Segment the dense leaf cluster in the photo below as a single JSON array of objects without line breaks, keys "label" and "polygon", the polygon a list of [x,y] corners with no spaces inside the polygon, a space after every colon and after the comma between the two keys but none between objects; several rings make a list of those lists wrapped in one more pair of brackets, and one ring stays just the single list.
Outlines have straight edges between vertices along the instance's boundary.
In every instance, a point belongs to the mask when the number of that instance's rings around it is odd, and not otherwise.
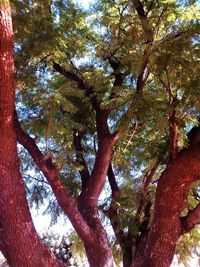
[{"label": "dense leaf cluster", "polygon": [[[24,129],[32,135],[39,138],[39,146],[44,153],[53,160],[60,172],[60,176],[73,196],[78,196],[81,190],[81,174],[84,169],[83,157],[90,173],[93,167],[98,147],[94,105],[95,100],[103,110],[110,110],[109,121],[110,133],[119,132],[121,139],[114,149],[112,161],[113,167],[121,193],[120,199],[116,201],[118,206],[118,226],[127,233],[140,233],[138,222],[134,221],[138,206],[144,180],[154,164],[160,162],[147,193],[145,203],[154,202],[154,194],[158,178],[168,163],[170,138],[169,129],[169,115],[175,110],[175,121],[179,130],[178,147],[179,151],[188,145],[187,134],[189,128],[196,124],[200,113],[199,74],[199,26],[198,19],[200,12],[198,1],[180,1],[170,0],[142,1],[148,18],[148,23],[140,20],[130,1],[126,0],[97,0],[87,12],[71,1],[62,0],[56,1],[26,1],[12,0],[13,16],[15,35],[15,58],[18,111]],[[30,180],[30,163],[23,151],[21,155],[23,172],[29,170],[25,178],[31,202],[41,205],[50,192],[46,187],[46,182],[37,170],[34,179]],[[191,244],[192,248],[198,244],[199,238],[195,239],[194,235],[199,236],[198,226],[190,237],[185,237],[177,251],[186,255],[190,253],[183,244]],[[109,211],[113,201],[107,193],[99,208],[109,218]],[[55,202],[51,201],[48,211],[59,214]],[[77,148],[74,137],[80,135],[81,147]],[[144,209],[141,215],[140,222],[144,222],[146,219]],[[188,203],[188,209],[192,201],[190,196]],[[198,191],[199,185],[195,185],[195,190]]]}]

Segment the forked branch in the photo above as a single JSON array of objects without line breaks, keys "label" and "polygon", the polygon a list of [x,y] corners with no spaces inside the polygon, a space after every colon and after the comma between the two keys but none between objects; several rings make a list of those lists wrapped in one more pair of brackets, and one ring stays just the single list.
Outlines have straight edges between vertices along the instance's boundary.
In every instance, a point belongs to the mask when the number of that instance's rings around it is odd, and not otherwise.
[{"label": "forked branch", "polygon": [[17,117],[17,114],[15,114],[15,130],[18,142],[27,150],[33,159],[35,163],[42,173],[43,173],[51,187],[56,198],[60,206],[67,215],[72,223],[77,232],[84,242],[89,243],[94,241],[94,236],[91,230],[82,217],[78,209],[75,199],[71,197],[67,189],[64,184],[60,179],[58,170],[55,164],[53,163],[51,158],[46,158],[46,156],[40,151],[38,147],[35,143],[33,138],[32,138],[27,134],[22,129]]}]

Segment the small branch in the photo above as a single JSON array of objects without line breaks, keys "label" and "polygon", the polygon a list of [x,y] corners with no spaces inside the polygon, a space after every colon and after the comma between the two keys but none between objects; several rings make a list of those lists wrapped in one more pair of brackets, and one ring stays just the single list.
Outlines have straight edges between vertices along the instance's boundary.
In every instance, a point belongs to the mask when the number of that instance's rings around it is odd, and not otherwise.
[{"label": "small branch", "polygon": [[146,175],[144,183],[141,194],[140,202],[139,203],[138,210],[137,210],[135,218],[138,223],[139,223],[140,219],[140,217],[144,204],[145,200],[148,190],[148,188],[158,167],[159,165],[159,161],[156,161],[156,162],[151,169]]},{"label": "small branch", "polygon": [[198,224],[200,223],[200,202],[193,210],[189,211],[186,217],[182,218],[182,224],[184,233],[186,233],[190,231],[192,229]]},{"label": "small branch", "polygon": [[122,152],[122,155],[126,150],[131,144],[131,143],[136,131],[137,131],[138,123],[136,122],[133,124],[132,131],[131,135],[125,147]]},{"label": "small branch", "polygon": [[176,103],[175,106],[171,111],[169,117],[169,131],[170,139],[169,156],[169,162],[170,162],[177,157],[178,149],[178,137],[179,131],[178,133],[178,128],[176,120]]},{"label": "small branch", "polygon": [[44,183],[48,185],[50,184],[44,180],[41,180],[34,177],[28,174],[24,174],[23,177],[26,177],[34,180],[41,183]]},{"label": "small branch", "polygon": [[158,18],[158,22],[157,20],[155,27],[154,25],[154,30],[153,30],[155,35],[157,35],[159,31],[159,28],[161,21],[163,15],[167,9],[168,8],[164,8],[161,12]]},{"label": "small branch", "polygon": [[152,0],[149,5],[148,9],[146,13],[146,16],[148,16],[148,14],[151,10],[153,7],[155,0]]}]

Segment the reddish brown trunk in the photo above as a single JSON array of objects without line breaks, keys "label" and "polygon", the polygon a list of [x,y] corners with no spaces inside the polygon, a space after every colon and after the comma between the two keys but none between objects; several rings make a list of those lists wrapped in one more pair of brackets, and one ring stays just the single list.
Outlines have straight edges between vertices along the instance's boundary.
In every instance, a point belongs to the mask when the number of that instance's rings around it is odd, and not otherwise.
[{"label": "reddish brown trunk", "polygon": [[114,267],[114,264],[112,254],[109,247],[105,246],[104,246],[103,250],[101,246],[96,246],[95,248],[93,247],[86,248],[87,258],[88,256],[90,267],[95,267],[99,266],[106,267]]},{"label": "reddish brown trunk", "polygon": [[39,239],[35,230],[29,210],[27,202],[22,178],[19,169],[19,162],[17,154],[16,139],[13,120],[14,110],[14,102],[15,94],[13,74],[14,73],[13,50],[13,36],[12,25],[9,2],[5,0],[0,3],[0,79],[0,110],[1,114],[0,121],[0,131],[1,135],[0,142],[0,208],[1,220],[0,218],[3,241],[3,252],[8,259],[11,266],[19,267],[24,266],[37,267],[41,266],[45,267],[54,266],[64,266],[63,264],[58,262],[55,258]]},{"label": "reddish brown trunk", "polygon": [[91,228],[93,230],[96,241],[93,245],[89,244],[89,246],[86,242],[85,246],[87,257],[91,267],[101,266],[104,267],[110,267],[114,266],[113,262],[112,251],[111,251],[107,237],[107,234],[101,223],[98,213],[98,209],[97,202],[90,199],[88,202],[82,200],[84,199],[79,198],[79,209],[83,217],[88,224]]},{"label": "reddish brown trunk", "polygon": [[[57,199],[60,205],[69,217],[77,232],[84,242],[89,261],[91,266],[95,266],[97,262],[101,262],[102,266],[113,266],[108,262],[111,262],[112,256],[107,237],[106,233],[102,226],[99,218],[97,204],[99,199],[87,194],[87,182],[85,185],[84,190],[83,188],[85,194],[79,197],[79,206],[77,209],[75,201],[72,197],[70,197],[65,187],[60,180],[58,171],[56,167],[53,163],[51,159],[46,160],[44,155],[40,152],[37,146],[32,139],[32,138],[25,134],[21,128],[16,118],[15,125],[18,141],[26,148],[33,158],[35,162],[39,168],[43,173],[47,179],[50,184]],[[112,151],[110,147],[108,151]],[[100,154],[104,156],[104,153],[100,153]],[[104,253],[104,257],[102,256]]]},{"label": "reddish brown trunk", "polygon": [[186,205],[188,191],[191,185],[200,175],[200,146],[199,144],[194,147],[180,152],[177,158],[167,168],[159,180],[156,194],[154,214],[154,219],[148,237],[145,249],[144,256],[142,263],[137,264],[133,262],[132,266],[137,267],[166,267],[170,266],[172,260],[175,252],[175,247],[178,240],[184,232],[182,221],[180,218],[181,213]]}]

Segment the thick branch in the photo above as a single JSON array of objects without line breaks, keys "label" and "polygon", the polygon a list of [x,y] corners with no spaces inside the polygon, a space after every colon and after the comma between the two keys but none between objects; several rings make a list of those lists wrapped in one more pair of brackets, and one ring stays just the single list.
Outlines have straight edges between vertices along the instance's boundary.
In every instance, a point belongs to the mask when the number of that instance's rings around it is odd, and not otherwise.
[{"label": "thick branch", "polygon": [[142,26],[146,39],[147,42],[152,42],[153,40],[153,32],[149,25],[149,24],[148,20],[147,15],[144,10],[144,8],[140,0],[132,0],[133,5],[138,15],[141,22]]},{"label": "thick branch", "polygon": [[55,62],[53,64],[54,71],[55,70],[71,81],[75,81],[79,87],[80,88],[84,90],[90,90],[89,86],[76,74],[70,71],[65,70],[62,66]]},{"label": "thick branch", "polygon": [[[185,207],[188,193],[192,183],[198,180],[200,176],[200,143],[198,143],[194,146],[192,146],[188,149],[185,149],[179,152],[176,158],[170,164],[162,174],[158,182],[156,193],[154,212],[154,217],[148,237],[147,243],[144,255],[142,267],[151,266],[155,266],[159,258],[159,262],[165,262],[166,266],[170,266],[174,253],[176,244],[178,240],[183,233],[183,229],[180,217],[181,213]],[[195,213],[199,212],[199,207]],[[167,252],[166,248],[167,245]]]},{"label": "thick branch", "polygon": [[112,193],[112,197],[113,199],[121,197],[120,196],[120,190],[118,185],[116,179],[112,166],[112,164],[110,164],[108,170],[108,179],[111,189]]},{"label": "thick branch", "polygon": [[200,128],[199,126],[197,127],[193,127],[189,132],[187,135],[190,147],[191,146],[196,145],[199,141],[200,143]]},{"label": "thick branch", "polygon": [[183,228],[185,233],[188,232],[192,229],[198,224],[200,223],[200,202],[196,207],[196,208],[188,212],[187,216],[183,218],[182,222]]},{"label": "thick branch", "polygon": [[106,109],[103,110],[97,109],[96,114],[96,119],[98,142],[98,149],[96,158],[94,166],[90,177],[88,180],[87,189],[83,192],[81,193],[81,197],[92,198],[96,200],[96,203],[105,183],[108,169],[111,160],[113,149],[114,144],[118,141],[118,135],[116,134],[110,134],[110,133],[107,121],[110,110],[106,110]]},{"label": "thick branch", "polygon": [[115,80],[113,84],[113,87],[118,86],[122,86],[125,76],[126,75],[120,72],[117,73],[115,73]]},{"label": "thick branch", "polygon": [[69,194],[65,186],[60,179],[58,171],[56,165],[53,163],[51,158],[46,158],[41,152],[37,146],[32,138],[23,131],[18,120],[17,116],[15,116],[15,130],[17,137],[18,142],[27,150],[32,157],[35,163],[44,175],[49,183],[58,202],[61,208],[62,208],[69,218],[77,232],[84,242],[88,243],[94,241],[94,237],[91,230],[86,223],[80,214],[78,210],[77,205],[75,201]]},{"label": "thick branch", "polygon": [[112,55],[113,57],[113,54],[107,57],[107,58],[110,65],[114,71],[118,70],[120,65],[120,62],[115,60],[116,59],[113,59]]},{"label": "thick branch", "polygon": [[[73,81],[77,83],[77,85],[80,89],[85,91],[87,96],[91,96],[92,95],[94,90],[93,89],[84,79],[84,78],[79,77],[78,75],[70,71],[65,70],[62,66],[55,62],[53,64],[54,71],[55,70],[66,78],[71,81]],[[95,110],[99,106],[95,97],[93,95],[92,97],[92,104]]]},{"label": "thick branch", "polygon": [[[112,56],[110,56],[106,59],[108,59],[109,63],[112,68],[114,72],[114,75],[115,79],[113,85],[113,90],[115,86],[122,86],[125,76],[125,74],[120,71],[120,62],[115,60],[115,59],[112,58]],[[113,93],[111,93],[111,97],[110,98],[112,99],[114,95],[115,98],[115,94]]]}]

